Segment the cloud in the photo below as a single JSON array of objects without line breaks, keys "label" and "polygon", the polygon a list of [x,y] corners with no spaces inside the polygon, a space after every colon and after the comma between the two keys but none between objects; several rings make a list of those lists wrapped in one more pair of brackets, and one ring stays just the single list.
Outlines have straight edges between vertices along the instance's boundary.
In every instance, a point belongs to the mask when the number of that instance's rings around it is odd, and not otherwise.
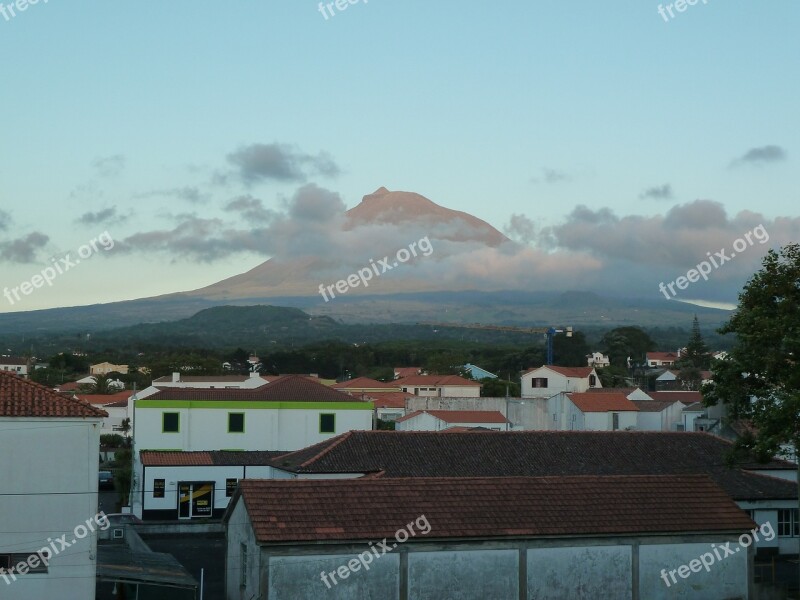
[{"label": "cloud", "polygon": [[[272,180],[286,182],[303,182],[310,176],[314,175],[332,177],[339,175],[340,169],[331,156],[324,152],[314,155],[307,154],[290,145],[275,143],[271,144],[253,144],[241,147],[227,156],[227,160],[236,168],[238,177],[247,185],[266,180]],[[228,176],[222,175],[220,181],[225,181]]]},{"label": "cloud", "polygon": [[244,195],[233,199],[224,206],[227,211],[236,212],[240,214],[248,220],[252,222],[268,222],[277,217],[277,213],[269,209],[265,208],[261,200],[249,195]]},{"label": "cloud", "polygon": [[524,215],[518,214],[512,214],[509,223],[505,226],[503,230],[510,238],[525,244],[529,244],[535,241],[536,237],[536,229],[533,221]]},{"label": "cloud", "polygon": [[538,183],[553,184],[572,181],[575,178],[567,172],[551,168],[545,167],[541,169],[541,177],[534,177],[530,180],[534,183]]},{"label": "cloud", "polygon": [[731,162],[731,167],[747,165],[763,166],[769,164],[779,162],[786,160],[788,154],[786,150],[780,146],[774,145],[767,145],[767,146],[752,148],[739,158]]},{"label": "cloud", "polygon": [[155,190],[136,195],[135,198],[166,197],[171,197],[180,200],[187,201],[194,204],[206,203],[210,198],[209,194],[201,192],[199,188],[192,186],[179,187]]},{"label": "cloud", "polygon": [[673,190],[671,184],[667,183],[662,185],[651,187],[643,191],[638,197],[641,199],[668,200],[674,198]]},{"label": "cloud", "polygon": [[124,169],[126,162],[124,155],[118,154],[99,158],[93,161],[92,166],[101,177],[114,177],[119,175]]},{"label": "cloud", "polygon": [[105,223],[113,220],[117,218],[117,211],[116,207],[110,207],[96,212],[86,212],[77,219],[77,222],[89,225],[93,225]]},{"label": "cloud", "polygon": [[10,214],[6,211],[0,209],[0,231],[4,231],[7,230],[12,222],[12,218]]},{"label": "cloud", "polygon": [[33,232],[25,236],[13,240],[0,242],[0,260],[16,263],[32,263],[36,261],[39,250],[43,248],[49,240],[48,236],[39,232]]}]

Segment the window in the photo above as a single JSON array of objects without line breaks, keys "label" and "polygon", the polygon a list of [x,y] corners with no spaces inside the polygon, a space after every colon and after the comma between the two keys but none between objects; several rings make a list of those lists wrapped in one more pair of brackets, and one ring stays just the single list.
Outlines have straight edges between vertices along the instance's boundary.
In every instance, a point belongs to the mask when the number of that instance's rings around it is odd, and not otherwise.
[{"label": "window", "polygon": [[320,433],[335,433],[335,414],[320,414],[319,423],[319,429]]},{"label": "window", "polygon": [[238,479],[232,478],[234,479],[226,479],[226,497],[232,497],[238,485]]},{"label": "window", "polygon": [[178,433],[180,420],[179,419],[179,413],[163,413],[162,431],[165,433]]},{"label": "window", "polygon": [[240,566],[241,570],[240,579],[240,587],[247,587],[248,558],[247,547],[243,542],[240,546]]},{"label": "window", "polygon": [[228,433],[244,433],[244,421],[245,417],[244,413],[228,413]]},{"label": "window", "polygon": [[612,413],[612,430],[616,430],[615,431],[619,429],[619,413]]},{"label": "window", "polygon": [[165,479],[155,479],[153,486],[153,498],[165,498]]},{"label": "window", "polygon": [[42,560],[42,555],[36,552],[31,553],[0,554],[0,567],[6,570],[9,574],[13,574],[18,576],[24,574],[17,568],[22,564],[26,565],[23,569],[25,574],[29,573],[34,574],[48,573],[48,567]]},{"label": "window", "polygon": [[548,378],[533,378],[532,381],[532,387],[535,388],[547,388],[548,386]]},{"label": "window", "polygon": [[596,382],[597,384],[596,377],[596,376],[592,374],[593,375],[589,375],[589,386],[592,387],[596,387]]},{"label": "window", "polygon": [[782,537],[797,537],[800,533],[799,529],[800,523],[798,520],[798,509],[778,509],[778,535]]}]

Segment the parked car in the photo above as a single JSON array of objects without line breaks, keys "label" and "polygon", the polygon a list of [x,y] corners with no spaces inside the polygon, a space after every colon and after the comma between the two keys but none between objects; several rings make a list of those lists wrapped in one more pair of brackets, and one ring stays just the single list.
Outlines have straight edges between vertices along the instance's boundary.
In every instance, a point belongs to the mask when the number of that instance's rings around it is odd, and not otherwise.
[{"label": "parked car", "polygon": [[105,470],[101,470],[99,473],[99,489],[114,489],[114,483],[113,472]]}]

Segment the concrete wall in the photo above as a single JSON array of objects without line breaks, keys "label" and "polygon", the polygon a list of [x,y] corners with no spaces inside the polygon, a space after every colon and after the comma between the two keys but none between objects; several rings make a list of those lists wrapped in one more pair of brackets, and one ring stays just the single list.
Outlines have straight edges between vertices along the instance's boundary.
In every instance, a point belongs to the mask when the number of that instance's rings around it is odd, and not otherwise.
[{"label": "concrete wall", "polygon": [[417,397],[409,396],[406,400],[406,413],[421,410],[476,410],[499,411],[512,422],[508,430],[518,431],[523,430],[543,430],[548,428],[548,410],[547,399],[491,397]]},{"label": "concrete wall", "polygon": [[[402,600],[481,600],[489,599],[584,600],[653,600],[666,599],[753,598],[750,588],[754,552],[744,550],[717,562],[709,568],[682,578],[676,573],[676,583],[665,584],[661,573],[673,570],[728,542],[734,549],[739,537],[728,535],[673,536],[490,541],[428,542],[412,539],[374,560],[367,571],[362,567],[335,578],[338,582],[328,587],[320,573],[330,574],[370,547],[368,543],[261,547],[261,589],[248,588],[243,596],[238,586],[228,585],[228,600],[243,600],[252,596],[266,600],[327,597],[346,599],[383,598]],[[245,534],[246,525],[234,511],[228,535],[228,577],[235,577],[239,542],[250,543]]]},{"label": "concrete wall", "polygon": [[0,418],[0,446],[3,458],[0,467],[0,553],[34,553],[48,545],[48,538],[55,540],[66,534],[66,542],[76,541],[64,550],[56,543],[59,552],[50,559],[49,573],[20,575],[9,584],[0,577],[0,597],[4,600],[25,600],[51,598],[62,600],[92,600],[95,596],[97,524],[93,525],[94,531],[75,530],[97,515],[98,466],[100,419],[4,418]]},{"label": "concrete wall", "polygon": [[[230,516],[226,527],[226,549],[225,578],[226,596],[227,600],[249,600],[259,597],[261,586],[262,558],[243,502],[239,502]],[[244,586],[242,586],[242,558],[241,549],[243,544],[247,548],[247,566]]]}]

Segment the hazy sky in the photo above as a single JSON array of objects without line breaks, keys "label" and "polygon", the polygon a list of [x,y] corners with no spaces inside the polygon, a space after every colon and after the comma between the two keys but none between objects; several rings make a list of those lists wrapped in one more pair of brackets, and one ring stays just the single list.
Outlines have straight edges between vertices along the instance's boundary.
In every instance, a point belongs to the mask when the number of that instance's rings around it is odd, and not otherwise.
[{"label": "hazy sky", "polygon": [[[59,258],[106,232],[118,243],[109,251],[102,249],[13,304],[0,297],[0,312],[121,300],[197,288],[251,268],[269,257],[258,243],[234,244],[252,228],[288,211],[301,188],[339,199],[348,209],[378,187],[417,192],[446,207],[467,211],[546,253],[592,257],[599,272],[616,273],[616,292],[658,295],[651,280],[641,283],[650,267],[653,281],[671,281],[754,226],[763,224],[771,239],[716,276],[719,288],[701,287],[694,296],[727,302],[766,249],[799,238],[800,43],[800,5],[794,0],[703,0],[666,22],[652,0],[471,2],[399,0],[362,0],[325,18],[314,0],[234,0],[229,2],[41,0],[20,13],[0,0],[0,93],[0,288],[20,286]],[[582,289],[584,278],[576,273],[572,289]],[[220,230],[238,232],[219,240]]]}]

